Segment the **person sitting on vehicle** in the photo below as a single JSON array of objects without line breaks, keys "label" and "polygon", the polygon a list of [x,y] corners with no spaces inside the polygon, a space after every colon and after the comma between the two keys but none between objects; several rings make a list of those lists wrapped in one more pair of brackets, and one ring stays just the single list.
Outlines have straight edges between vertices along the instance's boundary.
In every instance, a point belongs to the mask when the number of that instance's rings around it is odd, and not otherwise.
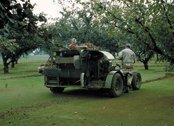
[{"label": "person sitting on vehicle", "polygon": [[[135,62],[135,57],[136,57],[134,52],[130,49],[131,47],[131,46],[128,42],[125,47],[126,48],[122,50],[119,54],[119,55],[118,59],[121,60],[122,60],[122,65],[123,71],[127,71],[125,72],[130,71],[130,73],[133,69],[133,66]],[[134,76],[130,75],[128,77],[128,85],[130,86],[132,81],[133,77]]]},{"label": "person sitting on vehicle", "polygon": [[125,47],[126,48],[122,50],[119,54],[118,59],[121,60],[122,60],[123,69],[128,69],[132,70],[133,68],[133,66],[135,62],[135,57],[136,57],[134,52],[130,49],[131,47],[131,46],[128,42]]},{"label": "person sitting on vehicle", "polygon": [[73,47],[71,46],[75,47],[79,47],[78,46],[76,43],[76,39],[74,38],[71,39],[71,44],[67,46],[69,47]]}]

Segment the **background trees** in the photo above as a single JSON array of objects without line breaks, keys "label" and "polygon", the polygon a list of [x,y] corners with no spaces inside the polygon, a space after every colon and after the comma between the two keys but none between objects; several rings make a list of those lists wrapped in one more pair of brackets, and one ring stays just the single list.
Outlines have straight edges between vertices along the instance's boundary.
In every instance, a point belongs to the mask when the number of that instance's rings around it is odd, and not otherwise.
[{"label": "background trees", "polygon": [[173,51],[172,48],[174,44],[174,30],[173,26],[174,20],[172,16],[174,13],[173,8],[174,10],[174,2],[172,1],[156,0],[142,0],[138,1],[134,0],[122,0],[106,2],[100,2],[95,0],[88,3],[84,3],[79,1],[77,2],[86,7],[86,4],[95,10],[95,12],[101,16],[102,16],[102,19],[107,20],[114,26],[116,27],[118,31],[126,31],[128,36],[129,35],[130,35],[132,42],[137,46],[135,50],[146,54],[147,58],[152,56],[152,53],[156,53],[161,55],[161,59],[168,61],[172,64],[174,63]]},{"label": "background trees", "polygon": [[5,1],[1,1],[0,4],[0,53],[1,51],[4,67],[4,73],[8,73],[8,66],[11,62],[13,67],[14,67],[14,62],[18,60],[20,56],[30,50],[35,49],[39,47],[38,38],[37,34],[39,33],[37,25],[37,21],[46,21],[46,18],[41,14],[38,16],[34,15],[32,11],[33,7],[30,3],[29,0],[28,1],[20,0],[22,1],[11,0],[7,0]]},{"label": "background trees", "polygon": [[[173,41],[173,26],[172,24],[174,23],[172,17],[173,9],[173,5],[172,3],[168,3],[162,0],[160,1],[150,1],[152,2],[146,1],[134,2],[124,1],[123,7],[119,8],[119,9],[123,8],[123,12],[122,10],[121,12],[122,15],[118,15],[121,13],[115,13],[117,14],[111,12],[111,14],[117,15],[121,17],[121,21],[113,17],[114,21],[118,21],[116,27],[119,27],[131,34],[132,34],[133,38],[134,38],[141,43],[140,45],[144,47],[146,46],[147,47],[153,51],[160,54],[164,58],[172,63],[173,63],[174,60],[172,56],[173,52],[169,46],[173,46],[174,42]],[[106,12],[110,14],[110,11]],[[168,50],[167,52],[165,51]]]},{"label": "background trees", "polygon": [[[69,43],[70,45],[70,39],[72,38],[76,38],[77,40],[77,44],[89,43],[89,42],[101,47],[104,49],[106,49],[114,54],[117,50],[116,51],[116,47],[118,47],[118,42],[117,35],[113,34],[114,33],[112,30],[116,31],[115,30],[115,27],[111,27],[112,24],[111,24],[104,20],[102,20],[98,14],[96,14],[94,10],[90,8],[86,7],[84,9],[78,10],[76,8],[72,8],[69,10],[66,8],[64,8],[62,12],[61,11],[62,17],[56,23],[48,26],[47,28],[51,30],[48,31],[53,35],[52,41],[53,39],[54,43],[60,46],[64,46],[66,47]],[[97,19],[101,19],[100,21]]]},{"label": "background trees", "polygon": [[[70,38],[77,38],[77,44],[87,43],[90,42],[107,50],[114,54],[122,49],[127,42],[131,43],[136,54],[139,60],[144,63],[145,69],[148,69],[148,62],[154,54],[158,54],[161,60],[169,61],[172,65],[174,62],[174,58],[173,56],[174,52],[172,48],[174,45],[174,30],[173,26],[174,20],[172,17],[174,13],[174,1],[154,0],[149,1],[147,0],[134,1],[130,0],[122,0],[102,2],[98,0],[93,0],[93,1],[84,3],[79,0],[74,3],[69,1],[73,8],[63,6],[62,17],[57,20],[55,24],[43,24],[38,27],[37,24],[38,21],[46,21],[44,14],[34,15],[32,11],[33,7],[29,1],[20,0],[20,1],[10,0],[12,1],[1,1],[0,6],[0,50],[3,58],[4,68],[4,73],[8,72],[8,67],[9,63],[14,63],[22,54],[39,47],[48,51],[52,48],[57,47],[66,47],[70,42]],[[58,3],[63,5],[64,0],[56,0],[60,2]],[[76,8],[77,2],[82,7]]]}]

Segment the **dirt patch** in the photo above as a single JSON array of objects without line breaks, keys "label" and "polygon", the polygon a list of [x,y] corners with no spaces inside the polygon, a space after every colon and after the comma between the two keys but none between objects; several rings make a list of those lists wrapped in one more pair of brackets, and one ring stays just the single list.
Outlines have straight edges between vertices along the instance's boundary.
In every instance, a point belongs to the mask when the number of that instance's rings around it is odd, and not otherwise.
[{"label": "dirt patch", "polygon": [[0,89],[1,94],[3,92],[11,92],[15,90],[10,89],[6,90],[8,89]]},{"label": "dirt patch", "polygon": [[24,116],[26,116],[26,112],[30,111],[34,111],[39,108],[43,107],[43,108],[51,106],[57,104],[68,102],[78,99],[82,99],[84,97],[77,96],[79,97],[68,97],[57,100],[53,100],[51,101],[38,104],[30,106],[23,106],[19,108],[15,109],[11,108],[11,109],[4,112],[1,112],[0,115],[0,119],[4,119],[10,116],[14,116],[19,114],[20,113],[24,113]]},{"label": "dirt patch", "polygon": [[174,76],[174,74],[168,74],[170,75],[166,75],[166,76],[154,79],[143,81],[142,84],[148,83],[156,81],[161,80],[172,77]]},{"label": "dirt patch", "polygon": [[27,72],[37,72],[37,70],[30,70],[28,71],[24,71]]},{"label": "dirt patch", "polygon": [[[172,77],[174,76],[174,74],[170,74],[168,75],[167,75],[163,77],[161,77],[154,79],[143,81],[142,84],[148,83],[156,81],[161,80]],[[31,77],[44,76],[42,75],[27,75],[25,76],[14,77],[6,78],[1,78],[0,80],[6,80],[13,79],[24,78]],[[30,72],[31,72],[31,71],[30,70]]]},{"label": "dirt patch", "polygon": [[6,78],[1,78],[0,80],[6,80],[13,79],[24,78],[31,77],[44,76],[42,75],[27,75],[25,76],[14,77]]}]

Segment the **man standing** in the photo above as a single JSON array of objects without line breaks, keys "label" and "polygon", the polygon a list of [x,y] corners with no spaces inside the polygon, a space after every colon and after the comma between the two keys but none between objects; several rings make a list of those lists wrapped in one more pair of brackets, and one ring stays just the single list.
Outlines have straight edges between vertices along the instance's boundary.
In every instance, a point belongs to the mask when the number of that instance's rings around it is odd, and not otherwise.
[{"label": "man standing", "polygon": [[131,46],[128,42],[125,47],[126,48],[122,50],[119,54],[119,55],[118,59],[121,60],[122,60],[123,71],[124,70],[125,70],[129,71],[130,69],[130,71],[133,70],[133,65],[135,62],[135,57],[136,57],[134,52],[130,49],[131,47]]}]

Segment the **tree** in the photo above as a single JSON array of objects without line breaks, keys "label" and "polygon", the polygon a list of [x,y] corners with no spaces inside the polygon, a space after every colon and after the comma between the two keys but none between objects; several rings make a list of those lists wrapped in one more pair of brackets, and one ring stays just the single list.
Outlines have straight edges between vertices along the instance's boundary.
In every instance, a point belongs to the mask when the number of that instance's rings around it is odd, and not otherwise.
[{"label": "tree", "polygon": [[115,32],[115,27],[107,27],[113,25],[104,20],[99,21],[98,19],[100,18],[99,16],[95,14],[95,11],[88,7],[83,8],[80,10],[79,10],[72,8],[70,9],[65,7],[61,13],[62,14],[62,18],[59,19],[55,24],[48,26],[47,30],[48,29],[51,29],[52,31],[48,30],[51,32],[54,31],[55,35],[53,38],[54,42],[60,45],[67,45],[70,43],[70,39],[72,38],[76,38],[77,40],[77,44],[88,43],[90,43],[89,42],[108,50],[114,54],[118,47],[118,43],[117,36],[114,35],[112,31],[113,29]]},{"label": "tree", "polygon": [[[173,58],[174,51],[172,48],[174,45],[174,30],[173,25],[174,21],[173,17],[174,11],[173,12],[174,6],[174,1],[168,2],[170,1],[158,0],[141,0],[137,1],[129,0],[122,0],[107,2],[99,2],[98,0],[94,0],[89,3],[85,3],[78,1],[81,5],[86,6],[86,5],[91,6],[96,10],[94,11],[103,17],[103,19],[107,19],[111,23],[117,28],[121,31],[125,31],[132,36],[132,39],[135,39],[134,43],[138,42],[139,47],[143,51],[139,50],[143,53],[145,49],[148,49],[147,53],[148,52],[152,51],[152,52],[160,54],[164,60],[174,63],[174,56]],[[149,53],[149,56],[151,56],[151,53]]]},{"label": "tree", "polygon": [[45,41],[36,34],[28,33],[25,29],[23,32],[19,31],[13,27],[14,28],[10,27],[9,30],[10,34],[8,34],[8,40],[12,40],[12,38],[15,38],[15,41],[10,41],[11,43],[6,42],[3,44],[8,46],[3,46],[2,51],[1,51],[4,67],[5,74],[6,73],[8,73],[8,67],[11,62],[13,68],[15,64],[14,63],[25,53],[29,51],[32,51],[39,47],[41,47],[44,42]]},{"label": "tree", "polygon": [[[153,1],[145,3],[137,2],[136,4],[132,2],[128,2],[126,1],[127,4],[130,4],[130,6],[127,6],[124,17],[125,19],[127,19],[120,23],[122,24],[120,25],[127,26],[126,30],[135,36],[140,41],[141,41],[143,46],[146,46],[155,52],[159,53],[160,54],[167,60],[173,63],[174,59],[172,55],[173,53],[173,49],[172,51],[171,47],[174,43],[173,39],[174,35],[174,32],[172,24],[174,23],[174,20],[172,19],[172,15],[174,12],[172,11],[174,7],[172,3],[168,3],[162,0],[160,1]],[[128,18],[131,18],[127,15],[132,15],[131,19]],[[134,24],[130,24],[132,20]],[[125,21],[128,25],[126,24],[124,25]]]},{"label": "tree", "polygon": [[[37,21],[46,21],[46,18],[41,14],[38,16],[34,15],[32,11],[33,7],[30,3],[30,1],[29,0],[27,1],[22,0],[20,1],[12,0],[9,0],[5,1],[1,1],[0,6],[0,14],[1,12],[0,19],[0,50],[2,55],[4,67],[4,73],[8,73],[8,65],[16,60],[23,54],[20,53],[24,53],[24,49],[26,51],[34,49],[34,47],[30,47],[29,45],[36,45],[30,41],[29,43],[25,42],[27,41],[26,38],[23,37],[26,36],[26,35],[31,37],[31,35],[33,35],[32,37],[34,37],[39,33],[37,25]],[[29,46],[24,48],[18,46],[22,43],[27,46],[27,45]],[[11,59],[10,62],[6,62],[10,59]],[[14,40],[15,38],[16,42],[10,40]]]},{"label": "tree", "polygon": [[[72,24],[74,28],[74,33],[79,35],[83,37],[77,39],[83,42],[87,41],[91,42],[103,48],[109,50],[114,56],[115,52],[119,52],[123,45],[128,42],[133,44],[134,46],[133,50],[135,50],[136,54],[141,62],[143,62],[145,69],[148,69],[148,62],[151,58],[152,57],[154,52],[149,48],[145,47],[147,46],[142,46],[141,41],[137,41],[137,38],[133,36],[127,32],[127,31],[114,26],[116,26],[116,22],[112,21],[113,17],[109,15],[111,14],[109,13],[104,13],[101,11],[105,10],[103,11],[107,10],[101,6],[97,9],[96,7],[98,7],[98,3],[94,1],[94,2],[89,3],[85,3],[81,2],[84,8],[79,11],[75,11],[72,9],[71,11],[67,11],[65,8],[63,13],[62,14],[66,17],[66,21],[68,18],[71,27]],[[78,28],[77,22],[81,22],[81,26],[83,26],[83,29],[82,27]],[[78,19],[75,19],[74,12],[76,12],[76,16],[78,13]],[[145,37],[141,36],[142,40],[145,41],[148,39]],[[101,5],[107,6],[106,3],[101,3]],[[118,7],[116,6],[111,6],[110,8],[114,7]],[[152,53],[147,53],[147,52],[151,52]],[[73,12],[73,17],[72,15]]]},{"label": "tree", "polygon": [[142,51],[136,51],[135,53],[139,61],[141,61],[144,65],[144,67],[147,71],[148,69],[148,63],[150,59],[154,56],[154,52],[143,47],[142,49],[138,49]]},{"label": "tree", "polygon": [[[148,70],[149,68],[148,63],[154,55],[154,51],[150,49],[149,48],[149,47],[145,45],[146,46],[142,46],[141,44],[142,43],[136,40],[132,40],[131,43],[132,43],[133,49],[136,55],[138,61],[142,62],[144,65],[145,70]],[[147,40],[145,38],[142,40]]]}]

